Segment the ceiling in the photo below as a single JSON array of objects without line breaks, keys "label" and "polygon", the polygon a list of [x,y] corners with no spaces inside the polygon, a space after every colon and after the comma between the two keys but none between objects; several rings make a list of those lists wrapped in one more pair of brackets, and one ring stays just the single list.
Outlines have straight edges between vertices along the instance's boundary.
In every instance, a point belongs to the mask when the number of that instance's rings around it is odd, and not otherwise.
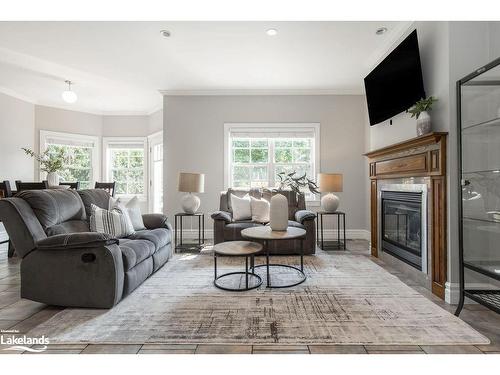
[{"label": "ceiling", "polygon": [[[364,21],[360,22],[163,22],[0,22],[0,91],[39,104],[103,114],[148,114],[162,107],[161,92],[173,94],[253,94],[265,92],[295,94],[301,93],[318,94],[334,93],[345,94],[363,94],[363,77],[409,26],[409,22]],[[78,102],[69,106],[60,98],[67,79],[74,82],[73,90],[78,94]],[[381,36],[375,34],[376,29],[383,26],[389,30]],[[270,28],[276,28],[279,34],[271,37],[265,33]],[[164,28],[171,32],[171,38],[165,38],[159,33]]]}]

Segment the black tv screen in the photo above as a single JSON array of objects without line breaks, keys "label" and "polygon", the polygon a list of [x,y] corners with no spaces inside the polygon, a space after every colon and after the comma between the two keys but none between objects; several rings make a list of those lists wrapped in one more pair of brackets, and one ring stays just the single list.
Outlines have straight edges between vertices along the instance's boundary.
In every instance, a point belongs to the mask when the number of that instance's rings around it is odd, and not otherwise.
[{"label": "black tv screen", "polygon": [[370,123],[370,125],[374,125],[386,120],[408,109],[420,99],[425,97],[421,66],[417,35],[416,29],[401,43],[364,79]]}]

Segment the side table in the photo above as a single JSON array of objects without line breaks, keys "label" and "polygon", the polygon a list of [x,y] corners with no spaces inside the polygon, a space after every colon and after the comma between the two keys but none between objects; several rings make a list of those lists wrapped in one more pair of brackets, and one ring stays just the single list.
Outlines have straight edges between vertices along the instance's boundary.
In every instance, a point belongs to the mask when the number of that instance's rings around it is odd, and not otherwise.
[{"label": "side table", "polygon": [[[174,216],[175,221],[174,224],[174,231],[175,233],[174,238],[175,248],[175,252],[185,250],[195,250],[200,251],[204,245],[205,239],[204,232],[205,218],[204,213],[199,212],[192,214],[181,212],[183,213],[176,213]],[[193,243],[192,242],[188,243],[183,242],[183,219],[186,217],[198,217],[198,235],[197,242]]]},{"label": "side table", "polygon": [[[346,250],[346,241],[345,218],[345,213],[340,211],[330,212],[323,211],[319,211],[317,214],[316,227],[317,225],[317,243],[319,247],[323,250],[339,250],[341,249]],[[337,216],[337,241],[324,241],[323,220],[323,216],[329,216],[327,215]]]}]

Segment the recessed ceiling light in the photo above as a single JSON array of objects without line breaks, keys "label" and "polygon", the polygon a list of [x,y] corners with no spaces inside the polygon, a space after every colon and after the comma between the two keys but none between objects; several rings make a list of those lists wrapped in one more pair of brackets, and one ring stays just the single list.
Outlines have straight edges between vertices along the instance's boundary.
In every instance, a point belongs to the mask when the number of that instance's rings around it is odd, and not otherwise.
[{"label": "recessed ceiling light", "polygon": [[62,99],[66,102],[71,104],[76,102],[78,98],[76,93],[71,89],[72,82],[68,80],[67,80],[64,82],[68,85],[68,89],[62,92]]},{"label": "recessed ceiling light", "polygon": [[385,27],[381,27],[377,29],[375,33],[377,34],[375,35],[382,35],[384,34],[389,30]]},{"label": "recessed ceiling light", "polygon": [[272,28],[270,30],[269,28],[266,32],[268,36],[276,36],[278,32],[277,31],[276,29]]},{"label": "recessed ceiling light", "polygon": [[170,31],[166,30],[161,30],[160,33],[163,37],[167,38],[171,36],[171,35]]}]

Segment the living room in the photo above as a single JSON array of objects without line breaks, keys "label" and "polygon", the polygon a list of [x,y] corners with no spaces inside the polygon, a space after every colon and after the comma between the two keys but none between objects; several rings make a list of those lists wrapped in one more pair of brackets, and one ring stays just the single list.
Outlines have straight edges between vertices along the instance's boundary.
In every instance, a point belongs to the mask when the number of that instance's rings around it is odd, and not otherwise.
[{"label": "living room", "polygon": [[[500,21],[441,14],[443,21],[427,20],[406,21],[407,13],[384,17],[378,16],[350,17],[244,17],[229,14],[225,17],[146,16],[130,22],[130,16],[74,17],[74,12],[45,18],[14,15],[0,22],[0,351],[11,364],[23,364],[23,355],[78,354],[166,354],[182,367],[191,358],[180,354],[271,354],[277,367],[284,363],[279,354],[357,355],[364,354],[394,354],[401,365],[408,354],[455,354],[448,363],[481,364],[482,359],[466,360],[464,354],[491,354],[494,361],[500,352],[500,313],[497,243],[498,202],[496,174],[500,168],[496,132],[500,92]],[[115,356],[106,356],[105,364],[116,364]]]}]

